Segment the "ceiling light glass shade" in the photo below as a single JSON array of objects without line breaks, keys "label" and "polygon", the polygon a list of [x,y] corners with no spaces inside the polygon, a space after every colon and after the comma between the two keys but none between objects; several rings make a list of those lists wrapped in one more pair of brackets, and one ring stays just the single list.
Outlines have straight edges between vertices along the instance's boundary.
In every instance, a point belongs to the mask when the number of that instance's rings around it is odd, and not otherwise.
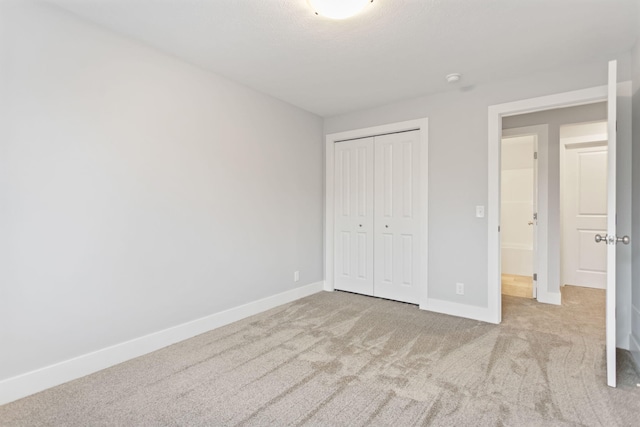
[{"label": "ceiling light glass shade", "polygon": [[362,10],[367,4],[372,2],[372,0],[307,0],[309,4],[317,14],[334,19],[344,19],[353,16],[362,11]]}]

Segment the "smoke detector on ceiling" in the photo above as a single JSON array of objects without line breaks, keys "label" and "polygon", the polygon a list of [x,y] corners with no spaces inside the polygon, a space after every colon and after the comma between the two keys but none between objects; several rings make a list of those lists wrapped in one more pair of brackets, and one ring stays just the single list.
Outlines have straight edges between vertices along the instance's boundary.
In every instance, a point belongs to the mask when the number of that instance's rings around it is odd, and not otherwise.
[{"label": "smoke detector on ceiling", "polygon": [[446,75],[446,77],[445,78],[448,83],[454,83],[458,82],[461,78],[461,74],[459,73],[453,73]]},{"label": "smoke detector on ceiling", "polygon": [[346,19],[359,13],[364,9],[367,4],[373,3],[373,0],[307,0],[309,4],[316,14],[333,19]]}]

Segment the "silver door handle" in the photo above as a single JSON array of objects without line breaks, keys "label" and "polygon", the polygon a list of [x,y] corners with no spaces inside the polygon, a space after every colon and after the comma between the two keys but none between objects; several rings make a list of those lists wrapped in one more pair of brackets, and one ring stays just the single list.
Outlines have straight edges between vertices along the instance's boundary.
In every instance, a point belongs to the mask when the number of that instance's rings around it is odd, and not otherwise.
[{"label": "silver door handle", "polygon": [[627,237],[626,235],[622,237],[616,237],[616,243],[622,243],[626,245],[627,245],[630,243],[630,239],[628,235]]},{"label": "silver door handle", "polygon": [[598,243],[603,242],[606,244],[622,243],[626,245],[630,244],[630,240],[629,236],[617,237],[614,239],[612,236],[596,234],[595,237],[595,242]]}]

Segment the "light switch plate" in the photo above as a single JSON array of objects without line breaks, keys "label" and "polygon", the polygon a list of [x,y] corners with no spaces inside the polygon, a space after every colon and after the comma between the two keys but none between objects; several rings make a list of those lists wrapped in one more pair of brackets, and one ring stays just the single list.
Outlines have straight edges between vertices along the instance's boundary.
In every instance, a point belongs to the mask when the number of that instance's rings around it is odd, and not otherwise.
[{"label": "light switch plate", "polygon": [[485,207],[481,205],[477,205],[479,206],[476,206],[476,217],[479,218],[484,218],[485,216]]}]

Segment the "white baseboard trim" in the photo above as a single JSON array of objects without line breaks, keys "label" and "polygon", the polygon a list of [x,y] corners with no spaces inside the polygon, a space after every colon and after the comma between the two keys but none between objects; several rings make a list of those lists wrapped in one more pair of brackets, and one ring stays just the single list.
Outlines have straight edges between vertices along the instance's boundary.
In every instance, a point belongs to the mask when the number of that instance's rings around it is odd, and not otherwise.
[{"label": "white baseboard trim", "polygon": [[0,381],[0,405],[11,402],[49,388],[56,386],[157,350],[203,333],[307,296],[323,291],[324,282],[317,282],[278,294],[185,323],[86,354],[55,364]]},{"label": "white baseboard trim", "polygon": [[323,291],[332,292],[335,290],[333,285],[326,281],[325,280],[323,288],[325,290]]},{"label": "white baseboard trim", "polygon": [[551,304],[556,305],[561,305],[561,293],[559,292],[540,292],[540,290],[538,290],[537,301],[543,303]]},{"label": "white baseboard trim", "polygon": [[421,304],[419,309],[460,317],[491,323],[496,323],[494,314],[486,307],[482,307],[458,303],[442,300],[428,298],[426,304]]}]

